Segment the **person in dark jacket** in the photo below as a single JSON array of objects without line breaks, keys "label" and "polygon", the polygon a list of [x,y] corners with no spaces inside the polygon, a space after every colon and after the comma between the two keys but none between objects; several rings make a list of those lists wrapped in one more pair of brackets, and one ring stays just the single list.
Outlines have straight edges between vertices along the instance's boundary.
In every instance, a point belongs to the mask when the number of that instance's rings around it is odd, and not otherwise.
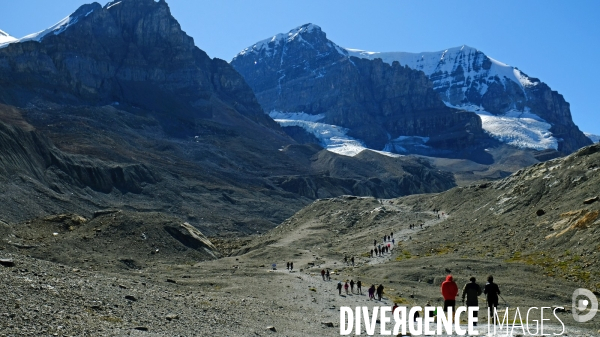
[{"label": "person in dark jacket", "polygon": [[[466,307],[477,307],[478,310],[478,297],[482,292],[481,288],[476,282],[476,277],[470,277],[470,283],[466,283],[463,289],[462,293],[462,297],[463,305],[465,302],[465,296],[466,298]],[[478,311],[476,311],[474,311],[474,317],[478,317]],[[477,325],[476,321],[473,325]]]},{"label": "person in dark jacket", "polygon": [[383,293],[384,287],[381,283],[377,288],[376,293],[377,291],[378,300],[381,301]]},{"label": "person in dark jacket", "polygon": [[362,296],[362,283],[359,279],[356,284],[357,286],[357,293],[361,294]]},{"label": "person in dark jacket", "polygon": [[340,280],[337,285],[337,290],[338,288],[339,295],[342,295],[342,284]]},{"label": "person in dark jacket", "polygon": [[444,306],[443,310],[447,313],[447,308],[452,307],[452,311],[454,314],[455,310],[456,300],[456,296],[458,296],[458,288],[456,284],[453,279],[453,275],[447,275],[446,279],[441,285],[441,292],[443,296],[444,300]]},{"label": "person in dark jacket", "polygon": [[498,306],[500,291],[498,285],[493,282],[493,276],[489,275],[487,279],[487,282],[484,288],[484,294],[486,294],[487,303],[489,308],[495,308]]}]

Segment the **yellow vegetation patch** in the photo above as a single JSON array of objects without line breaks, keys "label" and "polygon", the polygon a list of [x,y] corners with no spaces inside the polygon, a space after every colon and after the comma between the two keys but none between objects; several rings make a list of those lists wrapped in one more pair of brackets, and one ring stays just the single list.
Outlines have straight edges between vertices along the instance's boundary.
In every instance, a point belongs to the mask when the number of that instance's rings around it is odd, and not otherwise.
[{"label": "yellow vegetation patch", "polygon": [[579,219],[577,221],[573,226],[578,229],[585,229],[597,219],[600,212],[596,210],[596,211],[589,212]]},{"label": "yellow vegetation patch", "polygon": [[552,226],[556,232],[550,234],[546,236],[546,239],[554,238],[555,237],[559,237],[571,230],[582,229],[586,229],[597,219],[600,214],[600,212],[596,210],[592,211],[581,209],[581,210],[566,212],[561,214],[560,217],[563,218]]}]

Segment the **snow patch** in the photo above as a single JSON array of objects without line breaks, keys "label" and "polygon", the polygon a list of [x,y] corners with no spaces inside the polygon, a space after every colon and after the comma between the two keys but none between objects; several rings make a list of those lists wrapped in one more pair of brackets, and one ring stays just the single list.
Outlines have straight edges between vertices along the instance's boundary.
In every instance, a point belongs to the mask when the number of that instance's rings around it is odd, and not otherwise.
[{"label": "snow patch", "polygon": [[524,111],[511,110],[501,115],[495,115],[486,111],[481,107],[473,105],[453,106],[446,104],[450,107],[474,112],[478,114],[482,121],[482,126],[484,130],[494,138],[504,143],[520,148],[526,148],[538,150],[554,149],[558,150],[558,140],[554,137],[550,131],[551,125],[537,115],[531,112],[529,108],[525,107]]},{"label": "snow patch", "polygon": [[329,151],[342,155],[349,156],[354,156],[365,150],[373,151],[391,157],[400,157],[400,155],[384,151],[380,151],[368,149],[363,142],[347,135],[348,129],[339,126],[316,122],[326,117],[322,114],[316,115],[312,115],[301,112],[289,112],[271,111],[268,115],[283,127],[297,126],[314,135],[319,141],[322,146]]},{"label": "snow patch", "polygon": [[7,43],[10,43],[16,41],[17,39],[11,36],[7,33],[1,30],[0,31],[0,45]]},{"label": "snow patch", "polygon": [[[16,39],[7,43],[0,43],[0,48],[6,47],[9,43],[18,43],[22,42],[31,41],[41,42],[46,35],[50,34],[59,35],[67,29],[78,21],[79,17],[68,16],[60,21],[54,25],[42,31],[35,33],[27,35],[19,39]],[[87,13],[90,14],[91,12]]]}]

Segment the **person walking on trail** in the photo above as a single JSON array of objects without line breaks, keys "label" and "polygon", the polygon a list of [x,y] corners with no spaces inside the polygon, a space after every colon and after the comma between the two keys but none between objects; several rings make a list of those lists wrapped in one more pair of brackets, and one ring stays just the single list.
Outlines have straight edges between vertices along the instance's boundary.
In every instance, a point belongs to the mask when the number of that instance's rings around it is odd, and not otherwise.
[{"label": "person walking on trail", "polygon": [[348,294],[349,285],[347,281],[346,281],[344,285],[344,288],[345,290],[347,296]]},{"label": "person walking on trail", "polygon": [[450,308],[451,306],[453,314],[455,312],[456,298],[458,295],[458,288],[456,284],[453,279],[453,275],[447,275],[446,279],[441,285],[441,292],[443,296],[444,300],[444,306],[443,310],[447,314],[449,306]]},{"label": "person walking on trail", "polygon": [[[499,300],[500,290],[497,284],[493,282],[493,276],[489,275],[487,279],[487,282],[484,288],[484,293],[486,296],[487,301],[487,305],[490,310],[494,310],[491,308],[497,308]],[[494,314],[494,324],[496,323],[495,316]]]},{"label": "person walking on trail", "polygon": [[355,258],[353,257],[351,257],[351,261],[353,268],[355,265]]},{"label": "person walking on trail", "polygon": [[323,281],[325,281],[325,273],[326,273],[324,269],[322,269],[321,273]]},{"label": "person walking on trail", "polygon": [[392,239],[392,245],[395,245],[395,239]]},{"label": "person walking on trail", "polygon": [[359,279],[356,284],[357,286],[357,293],[361,295],[362,295],[362,283]]},{"label": "person walking on trail", "polygon": [[290,273],[293,269],[293,262],[290,262]]},{"label": "person walking on trail", "polygon": [[390,235],[393,239],[393,232],[391,232]]},{"label": "person walking on trail", "polygon": [[[477,311],[474,311],[474,317],[478,317],[478,296],[482,293],[481,287],[476,283],[476,277],[470,277],[470,283],[466,283],[464,287],[463,286],[462,297],[463,306],[465,303],[465,296],[466,298],[466,307],[476,307]],[[476,321],[473,325],[477,325]]]},{"label": "person walking on trail", "polygon": [[371,249],[370,251],[371,259],[373,256],[373,249]]},{"label": "person walking on trail", "polygon": [[375,292],[376,288],[375,290],[375,285],[373,285],[369,288],[368,292],[369,296],[369,300],[374,299]]},{"label": "person walking on trail", "polygon": [[378,240],[374,239],[374,247],[378,246],[377,245],[377,241]]},{"label": "person walking on trail", "polygon": [[342,295],[342,284],[340,280],[337,285],[337,290],[338,288],[339,295]]},{"label": "person walking on trail", "polygon": [[344,256],[344,262],[347,266],[348,262],[347,256]]},{"label": "person walking on trail", "polygon": [[328,281],[332,280],[330,278],[330,272],[328,268],[326,272],[326,277]]},{"label": "person walking on trail", "polygon": [[286,267],[287,270],[289,270],[290,264],[290,262],[287,262]]},{"label": "person walking on trail", "polygon": [[381,283],[377,288],[377,292],[378,300],[381,301],[383,293],[384,287]]},{"label": "person walking on trail", "polygon": [[355,281],[354,283],[353,279],[351,279],[350,284],[350,288],[352,293],[354,293],[354,289]]}]

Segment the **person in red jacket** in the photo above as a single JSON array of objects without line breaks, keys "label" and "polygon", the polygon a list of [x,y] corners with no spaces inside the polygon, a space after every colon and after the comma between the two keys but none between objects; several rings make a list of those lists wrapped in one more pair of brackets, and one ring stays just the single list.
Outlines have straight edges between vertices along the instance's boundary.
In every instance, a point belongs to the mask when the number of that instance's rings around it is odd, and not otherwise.
[{"label": "person in red jacket", "polygon": [[452,307],[452,312],[455,313],[456,296],[458,296],[458,289],[457,285],[454,281],[452,275],[448,275],[445,280],[441,285],[441,292],[443,296],[444,300],[444,312],[447,312],[447,307]]}]

